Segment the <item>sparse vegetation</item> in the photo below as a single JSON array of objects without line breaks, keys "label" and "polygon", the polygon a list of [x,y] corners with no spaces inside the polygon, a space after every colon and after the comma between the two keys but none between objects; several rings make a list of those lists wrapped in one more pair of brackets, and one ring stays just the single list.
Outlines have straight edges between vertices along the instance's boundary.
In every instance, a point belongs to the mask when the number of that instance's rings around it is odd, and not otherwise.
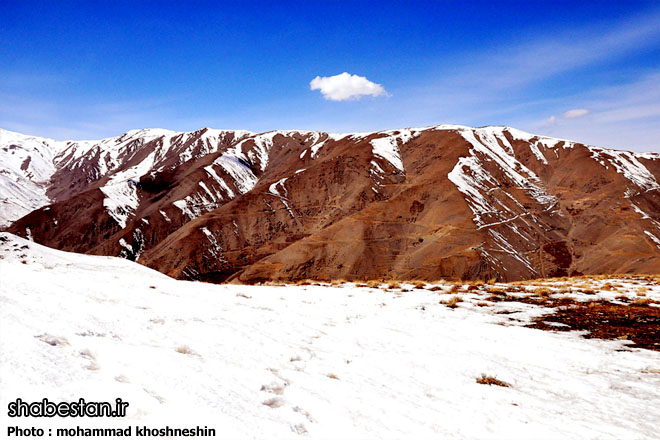
[{"label": "sparse vegetation", "polygon": [[563,296],[557,299],[556,302],[558,305],[565,306],[572,304],[575,302],[575,299],[572,297],[568,295],[564,296]]},{"label": "sparse vegetation", "polygon": [[348,281],[344,279],[334,279],[336,280],[332,280],[330,284],[333,286],[336,286],[346,284]]},{"label": "sparse vegetation", "polygon": [[649,298],[637,298],[639,299],[635,299],[632,304],[641,306],[645,306],[656,303],[657,302]]},{"label": "sparse vegetation", "polygon": [[183,346],[179,346],[174,350],[177,352],[183,354],[190,355],[194,355],[196,354],[191,348],[186,345],[181,345]]},{"label": "sparse vegetation", "polygon": [[63,346],[70,345],[66,337],[59,336],[55,336],[50,334],[44,333],[35,337],[52,346]]},{"label": "sparse vegetation", "polygon": [[88,349],[84,349],[80,351],[80,355],[84,358],[92,360],[96,360],[96,358],[92,352]]},{"label": "sparse vegetation", "polygon": [[273,385],[263,385],[259,391],[263,391],[278,395],[282,395],[284,394],[285,386],[277,384]]},{"label": "sparse vegetation", "polygon": [[533,290],[534,295],[541,297],[548,297],[550,296],[552,292],[549,288],[545,287],[539,287]]},{"label": "sparse vegetation", "polygon": [[281,398],[277,397],[275,397],[262,402],[262,404],[271,408],[278,408],[284,405],[285,401]]},{"label": "sparse vegetation", "polygon": [[493,376],[485,375],[487,374],[483,374],[479,377],[475,379],[478,384],[490,385],[494,385],[502,387],[510,387],[511,385],[505,382],[500,380]]},{"label": "sparse vegetation", "polygon": [[[584,338],[617,339],[630,340],[634,343],[630,346],[656,350],[660,350],[660,307],[649,307],[649,304],[623,303],[615,303],[603,299],[584,303],[575,301],[571,302],[569,307],[561,307],[547,315],[535,318],[531,327],[553,331],[586,330]],[[552,325],[553,323],[566,324],[563,326]],[[648,298],[638,298],[644,301]]]},{"label": "sparse vegetation", "polygon": [[460,289],[460,285],[456,284],[452,284],[450,288],[445,291],[444,293],[450,294],[457,293]]},{"label": "sparse vegetation", "polygon": [[456,308],[458,303],[464,301],[457,295],[446,301],[441,301],[441,304],[443,304],[449,307],[450,308]]}]

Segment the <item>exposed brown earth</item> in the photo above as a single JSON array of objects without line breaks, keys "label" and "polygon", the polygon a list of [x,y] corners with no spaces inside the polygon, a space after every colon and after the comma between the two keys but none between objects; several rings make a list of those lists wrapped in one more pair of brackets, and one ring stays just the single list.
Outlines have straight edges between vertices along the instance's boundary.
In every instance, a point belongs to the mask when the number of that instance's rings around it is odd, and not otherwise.
[{"label": "exposed brown earth", "polygon": [[[603,300],[598,300],[585,303],[575,302],[561,305],[554,313],[536,319],[532,327],[547,330],[559,331],[580,330],[587,330],[586,338],[614,339],[632,340],[630,347],[637,347],[660,351],[660,307],[649,307],[649,303],[633,304],[622,305]],[[551,325],[550,323],[558,323],[566,325],[560,327]],[[656,303],[651,300],[650,304]]]},{"label": "exposed brown earth", "polygon": [[[281,132],[259,135],[226,133],[210,142],[202,130],[179,138],[158,138],[126,147],[125,160],[116,170],[100,176],[93,154],[69,172],[63,167],[53,176],[49,194],[58,200],[14,222],[7,230],[55,248],[93,254],[125,256],[175,277],[215,282],[231,281],[252,283],[270,280],[390,279],[394,280],[491,279],[506,281],[581,274],[657,272],[660,265],[660,155],[619,152],[535,136],[500,127],[477,129],[441,125],[430,129],[390,131],[343,137],[311,132]],[[108,207],[107,185],[120,173],[140,165],[151,153],[157,157],[164,155],[133,180],[135,206],[113,210]]]}]

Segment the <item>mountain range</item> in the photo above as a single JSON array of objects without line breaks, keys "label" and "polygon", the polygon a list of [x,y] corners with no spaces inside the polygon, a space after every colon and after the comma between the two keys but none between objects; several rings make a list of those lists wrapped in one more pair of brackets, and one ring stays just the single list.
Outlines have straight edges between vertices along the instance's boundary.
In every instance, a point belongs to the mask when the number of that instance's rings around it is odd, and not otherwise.
[{"label": "mountain range", "polygon": [[453,125],[345,134],[290,130],[255,133],[246,131],[205,129],[189,132],[149,129],[130,131],[118,137],[94,141],[59,141],[0,130],[0,224],[4,230],[53,248],[87,254],[123,256],[176,278],[216,282],[258,282],[274,280],[390,279],[394,280],[489,279],[504,281],[582,274],[621,273],[658,273],[660,265],[660,154],[612,150],[528,133],[510,127],[494,126],[475,128]]}]

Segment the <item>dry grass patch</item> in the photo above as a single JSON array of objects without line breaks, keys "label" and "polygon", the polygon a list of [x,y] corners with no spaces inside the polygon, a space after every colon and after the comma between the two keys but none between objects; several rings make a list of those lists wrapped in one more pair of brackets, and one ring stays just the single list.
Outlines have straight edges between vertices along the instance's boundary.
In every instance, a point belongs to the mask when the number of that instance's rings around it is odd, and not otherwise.
[{"label": "dry grass patch", "polygon": [[445,305],[450,308],[456,308],[458,304],[458,303],[464,301],[460,297],[456,295],[446,301],[441,301],[440,303]]},{"label": "dry grass patch", "polygon": [[646,306],[657,303],[657,302],[649,298],[636,298],[632,303],[632,304],[642,306]]},{"label": "dry grass patch", "polygon": [[511,387],[511,385],[505,382],[500,380],[495,377],[484,374],[483,373],[480,377],[476,378],[476,382],[479,384],[489,385],[493,385],[503,387]]},{"label": "dry grass patch", "polygon": [[262,391],[278,395],[283,395],[285,390],[285,386],[283,385],[276,384],[273,384],[269,385],[262,385],[260,391]]},{"label": "dry grass patch", "polygon": [[506,289],[499,288],[493,287],[489,287],[486,289],[486,293],[492,294],[495,295],[506,295],[507,293]]},{"label": "dry grass patch", "polygon": [[175,351],[181,354],[190,355],[194,355],[196,354],[191,348],[186,345],[183,345],[176,348]]},{"label": "dry grass patch", "polygon": [[271,408],[277,408],[282,407],[285,403],[284,399],[277,397],[275,397],[262,402],[262,404]]},{"label": "dry grass patch", "polygon": [[475,290],[481,288],[485,285],[484,281],[480,280],[476,280],[474,281],[468,281],[464,284],[467,284],[468,288],[468,290]]},{"label": "dry grass patch", "polygon": [[550,296],[552,292],[549,288],[545,287],[538,287],[533,290],[533,294],[540,297],[548,297]]},{"label": "dry grass patch", "polygon": [[66,346],[70,345],[66,337],[60,336],[56,336],[46,333],[40,335],[34,336],[38,339],[49,345],[54,346]]},{"label": "dry grass patch", "polygon": [[461,288],[461,285],[454,284],[448,289],[443,293],[451,294],[458,293]]},{"label": "dry grass patch", "polygon": [[573,304],[575,301],[576,300],[572,297],[567,295],[568,296],[563,296],[557,299],[556,302],[557,305],[564,306]]}]

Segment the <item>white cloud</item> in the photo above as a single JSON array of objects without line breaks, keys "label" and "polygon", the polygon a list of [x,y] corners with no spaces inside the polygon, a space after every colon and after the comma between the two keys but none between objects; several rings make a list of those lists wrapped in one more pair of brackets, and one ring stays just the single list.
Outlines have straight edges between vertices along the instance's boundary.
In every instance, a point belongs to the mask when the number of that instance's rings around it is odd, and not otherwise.
[{"label": "white cloud", "polygon": [[589,110],[585,109],[572,109],[562,114],[562,117],[565,118],[570,119],[583,117],[589,113]]},{"label": "white cloud", "polygon": [[345,72],[340,74],[328,77],[322,77],[318,76],[310,82],[310,90],[320,90],[326,100],[341,101],[353,99],[359,99],[361,96],[368,95],[375,97],[384,95],[388,95],[382,85],[370,81],[365,77],[354,75]]},{"label": "white cloud", "polygon": [[[543,127],[544,134],[564,138],[573,139],[593,145],[638,151],[651,151],[660,152],[660,82],[660,70],[630,83],[590,91],[574,97],[574,99],[589,108],[589,118],[580,118],[564,119],[553,128]],[[528,131],[534,131],[534,127],[530,126]]]}]

